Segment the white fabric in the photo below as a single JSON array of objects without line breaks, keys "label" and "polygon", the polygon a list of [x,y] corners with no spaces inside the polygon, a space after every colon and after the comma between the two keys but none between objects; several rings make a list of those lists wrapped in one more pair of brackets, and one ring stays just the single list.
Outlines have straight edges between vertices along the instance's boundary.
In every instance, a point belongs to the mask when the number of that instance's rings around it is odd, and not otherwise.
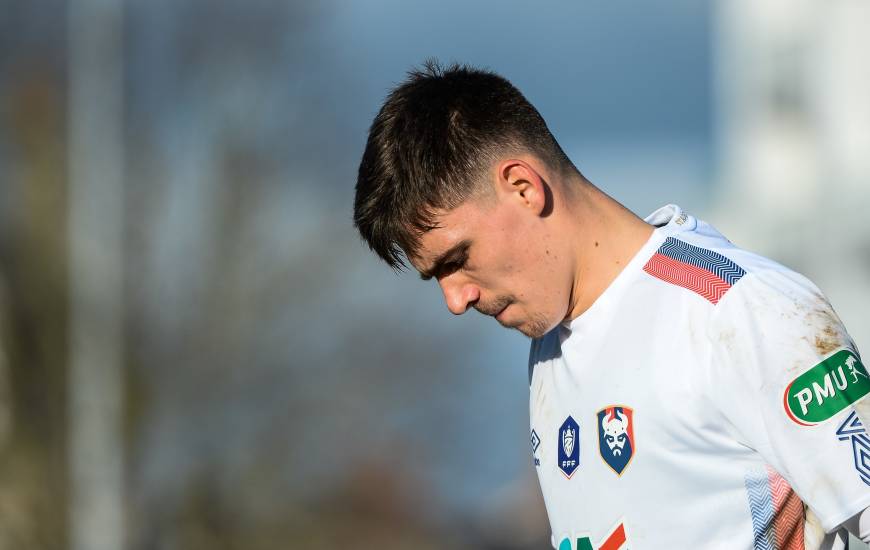
[{"label": "white fabric", "polygon": [[[530,407],[533,454],[551,525],[553,546],[560,550],[590,548],[682,549],[835,548],[844,533],[825,535],[870,504],[870,486],[858,476],[851,441],[838,439],[837,429],[855,409],[859,418],[870,418],[870,400],[863,398],[824,422],[808,426],[798,424],[787,414],[784,394],[791,381],[840,350],[858,351],[822,293],[806,278],[768,259],[737,248],[710,226],[669,204],[646,219],[658,229],[594,304],[579,317],[532,342],[530,358]],[[668,237],[720,255],[746,272],[714,303],[695,291],[647,273],[644,268]],[[626,441],[633,432],[633,450],[628,466],[621,466],[609,448],[618,439]],[[579,448],[579,466],[569,476],[558,467],[559,454]],[[629,430],[624,413],[605,417],[606,430],[600,425],[598,411],[620,404],[633,410]],[[784,531],[790,519],[803,529],[800,538]],[[577,423],[576,435],[567,421],[569,416]],[[599,441],[599,431],[616,439]],[[786,517],[807,507],[798,519]],[[599,446],[608,447],[608,464]],[[627,540],[620,546],[620,525]],[[611,546],[604,543],[612,532]]]}]

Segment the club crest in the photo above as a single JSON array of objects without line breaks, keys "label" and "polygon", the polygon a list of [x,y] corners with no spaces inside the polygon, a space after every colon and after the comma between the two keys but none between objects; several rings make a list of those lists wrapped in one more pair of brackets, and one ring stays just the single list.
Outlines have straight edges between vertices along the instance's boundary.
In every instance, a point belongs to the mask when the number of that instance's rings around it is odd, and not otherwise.
[{"label": "club crest", "polygon": [[600,410],[597,414],[597,427],[599,438],[599,452],[604,461],[617,475],[621,475],[630,462],[634,455],[635,443],[633,428],[633,410],[625,406],[611,406]]},{"label": "club crest", "polygon": [[580,453],[579,426],[571,416],[568,416],[559,429],[559,436],[557,441],[558,449],[558,466],[565,476],[570,479],[573,474],[579,466],[580,462]]}]

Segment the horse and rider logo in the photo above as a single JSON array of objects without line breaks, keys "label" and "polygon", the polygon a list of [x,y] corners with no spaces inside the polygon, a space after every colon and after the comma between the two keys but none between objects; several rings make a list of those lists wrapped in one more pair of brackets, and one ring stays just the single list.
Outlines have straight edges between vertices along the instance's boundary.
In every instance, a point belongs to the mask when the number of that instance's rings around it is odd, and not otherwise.
[{"label": "horse and rider logo", "polygon": [[601,409],[597,414],[597,426],[599,438],[599,451],[603,460],[616,474],[621,476],[633,457],[635,448],[633,417],[633,410],[625,406],[611,406]]}]

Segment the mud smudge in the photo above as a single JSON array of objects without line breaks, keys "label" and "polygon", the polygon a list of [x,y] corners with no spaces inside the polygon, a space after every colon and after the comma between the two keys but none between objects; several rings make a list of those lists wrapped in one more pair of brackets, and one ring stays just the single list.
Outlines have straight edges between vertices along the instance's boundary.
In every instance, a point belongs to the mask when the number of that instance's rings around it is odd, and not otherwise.
[{"label": "mud smudge", "polygon": [[820,355],[827,355],[836,349],[840,347],[840,334],[830,325],[828,325],[823,328],[821,333],[815,336],[814,346]]},{"label": "mud smudge", "polygon": [[798,303],[798,309],[806,312],[806,324],[816,334],[805,338],[810,340],[816,352],[821,355],[825,356],[845,345],[845,335],[842,328],[842,323],[826,301],[819,297],[818,301],[810,308]]}]

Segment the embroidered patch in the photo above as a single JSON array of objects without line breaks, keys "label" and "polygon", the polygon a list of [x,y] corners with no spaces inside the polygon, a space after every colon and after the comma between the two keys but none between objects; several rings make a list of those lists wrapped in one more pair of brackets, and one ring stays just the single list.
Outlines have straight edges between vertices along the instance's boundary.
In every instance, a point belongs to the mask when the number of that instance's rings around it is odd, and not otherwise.
[{"label": "embroidered patch", "polygon": [[580,449],[579,426],[571,416],[568,416],[559,429],[559,436],[557,440],[558,450],[558,467],[569,480],[580,464]]},{"label": "embroidered patch", "polygon": [[634,456],[635,446],[633,418],[633,410],[625,406],[611,406],[601,409],[597,414],[597,424],[599,444],[599,453],[604,461],[617,475],[621,475]]},{"label": "embroidered patch", "polygon": [[700,295],[715,305],[733,285],[745,275],[745,271],[733,261],[718,253],[691,245],[673,237],[668,237],[643,268],[647,273],[666,282],[686,288]]}]

